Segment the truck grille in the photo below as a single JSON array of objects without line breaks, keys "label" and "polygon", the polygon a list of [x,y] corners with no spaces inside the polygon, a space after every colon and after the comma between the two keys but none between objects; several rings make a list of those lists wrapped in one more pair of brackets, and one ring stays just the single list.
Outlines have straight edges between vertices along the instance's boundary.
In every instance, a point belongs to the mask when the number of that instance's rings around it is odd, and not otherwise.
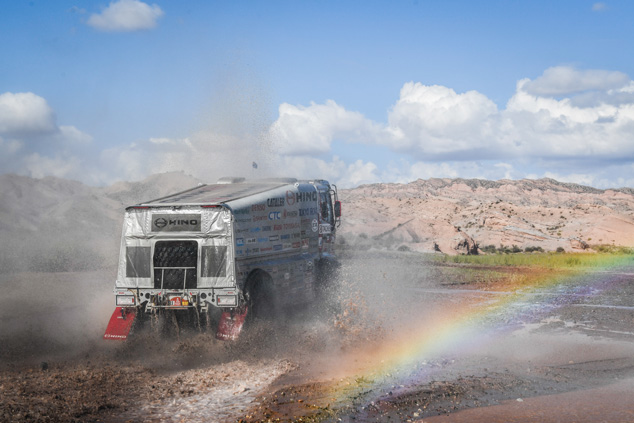
[{"label": "truck grille", "polygon": [[154,289],[192,289],[197,287],[198,245],[196,241],[158,241],[155,245],[153,260],[154,270]]}]

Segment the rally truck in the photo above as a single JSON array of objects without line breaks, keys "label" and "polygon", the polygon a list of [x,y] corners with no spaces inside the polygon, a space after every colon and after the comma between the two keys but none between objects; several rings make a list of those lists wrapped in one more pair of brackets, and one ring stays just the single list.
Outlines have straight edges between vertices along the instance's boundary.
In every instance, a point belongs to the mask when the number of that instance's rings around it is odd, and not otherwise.
[{"label": "rally truck", "polygon": [[324,180],[299,180],[292,178],[249,180],[242,178],[222,178],[215,184],[202,184],[188,190],[126,208],[123,225],[118,271],[114,291],[117,304],[104,335],[105,339],[125,340],[136,325],[166,325],[161,320],[177,324],[184,321],[194,322],[194,326],[215,330],[218,339],[236,339],[245,321],[273,314],[279,310],[313,301],[320,281],[335,262],[334,247],[336,230],[340,223],[341,207],[335,186]]}]

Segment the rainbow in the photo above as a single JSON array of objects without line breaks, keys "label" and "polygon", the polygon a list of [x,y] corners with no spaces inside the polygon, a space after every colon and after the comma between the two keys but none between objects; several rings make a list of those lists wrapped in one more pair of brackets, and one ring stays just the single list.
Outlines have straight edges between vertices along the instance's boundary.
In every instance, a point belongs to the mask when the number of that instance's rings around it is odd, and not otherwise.
[{"label": "rainbow", "polygon": [[457,310],[441,310],[419,322],[416,330],[399,339],[392,339],[375,349],[365,360],[366,364],[344,383],[336,384],[331,393],[335,403],[344,404],[352,397],[361,397],[368,403],[379,398],[396,386],[402,386],[413,383],[424,383],[435,370],[427,365],[427,361],[443,356],[450,356],[466,352],[484,342],[491,342],[492,337],[499,336],[519,328],[525,324],[538,322],[558,308],[572,303],[579,298],[598,294],[613,287],[615,278],[608,274],[602,275],[606,271],[616,272],[621,267],[632,263],[631,256],[608,256],[596,266],[589,269],[579,270],[563,275],[538,277],[528,285],[512,286],[504,292],[491,293],[487,301],[464,304]]}]

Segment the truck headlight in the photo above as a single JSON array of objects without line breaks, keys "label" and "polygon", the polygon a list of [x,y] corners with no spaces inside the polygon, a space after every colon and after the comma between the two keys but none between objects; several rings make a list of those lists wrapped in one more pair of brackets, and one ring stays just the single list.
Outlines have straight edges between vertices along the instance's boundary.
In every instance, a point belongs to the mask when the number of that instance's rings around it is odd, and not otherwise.
[{"label": "truck headlight", "polygon": [[135,297],[133,296],[128,295],[124,296],[120,295],[116,295],[116,306],[134,306],[135,304]]}]

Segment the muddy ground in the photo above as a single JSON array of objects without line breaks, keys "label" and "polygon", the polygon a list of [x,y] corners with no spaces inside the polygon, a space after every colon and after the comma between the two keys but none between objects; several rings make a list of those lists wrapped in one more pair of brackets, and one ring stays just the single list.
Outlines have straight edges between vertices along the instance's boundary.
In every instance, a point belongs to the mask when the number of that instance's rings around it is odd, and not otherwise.
[{"label": "muddy ground", "polygon": [[634,351],[634,260],[618,268],[598,269],[571,277],[560,275],[536,289],[512,283],[516,276],[531,269],[499,269],[510,276],[492,278],[462,277],[476,272],[466,267],[449,268],[412,253],[363,253],[346,255],[337,280],[320,302],[294,311],[276,322],[257,322],[235,343],[216,341],[212,335],[191,331],[179,337],[140,333],[127,343],[100,339],[114,306],[111,290],[114,271],[63,273],[28,273],[0,275],[3,294],[0,303],[0,421],[203,421],[207,422],[306,421],[406,421],[445,422],[462,421],[633,421]]}]

